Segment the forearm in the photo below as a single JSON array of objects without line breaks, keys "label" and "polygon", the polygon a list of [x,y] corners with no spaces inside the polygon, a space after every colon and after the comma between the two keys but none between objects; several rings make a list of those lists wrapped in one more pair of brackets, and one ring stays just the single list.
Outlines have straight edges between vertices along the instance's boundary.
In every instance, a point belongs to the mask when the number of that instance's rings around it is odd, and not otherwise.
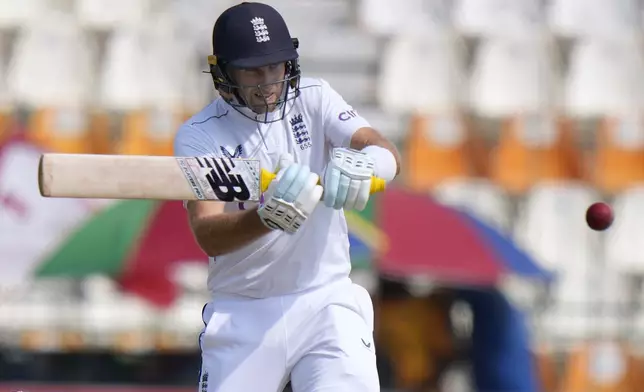
[{"label": "forearm", "polygon": [[248,210],[221,214],[200,218],[192,223],[193,232],[198,243],[203,250],[210,256],[217,256],[233,252],[250,243],[271,231],[261,221],[257,213],[257,208],[253,208]]},{"label": "forearm", "polygon": [[398,175],[401,169],[401,157],[395,145],[387,139],[371,128],[360,128],[353,136],[349,147],[356,150],[362,150],[369,146],[376,146],[381,147],[387,150],[392,154],[395,161],[395,174]]}]

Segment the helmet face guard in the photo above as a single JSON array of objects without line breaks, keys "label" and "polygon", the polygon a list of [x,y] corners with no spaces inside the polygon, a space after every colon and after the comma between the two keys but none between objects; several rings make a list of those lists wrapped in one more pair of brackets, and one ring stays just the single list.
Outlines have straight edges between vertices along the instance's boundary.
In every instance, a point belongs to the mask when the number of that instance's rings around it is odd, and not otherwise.
[{"label": "helmet face guard", "polygon": [[[232,78],[230,70],[236,66],[223,59],[211,54],[208,58],[211,76],[216,89],[233,97],[226,100],[230,105],[247,118],[264,123],[269,123],[282,120],[286,114],[289,101],[295,100],[299,95],[300,78],[301,74],[297,58],[285,60],[285,73],[282,79],[257,85],[241,85]],[[263,92],[269,87],[282,84],[280,96],[273,102],[268,102]],[[243,97],[242,90],[251,91],[255,89],[259,97],[263,97],[263,103],[255,104],[246,101]],[[293,45],[296,50],[299,45],[298,39],[292,39]],[[272,64],[260,64],[259,67]],[[279,115],[272,114],[279,110]],[[248,109],[253,113],[248,113]]]}]

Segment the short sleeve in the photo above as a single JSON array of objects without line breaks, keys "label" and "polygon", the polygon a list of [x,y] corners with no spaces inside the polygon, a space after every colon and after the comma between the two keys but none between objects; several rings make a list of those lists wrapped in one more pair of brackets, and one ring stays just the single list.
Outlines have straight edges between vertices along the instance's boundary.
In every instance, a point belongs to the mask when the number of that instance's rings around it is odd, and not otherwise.
[{"label": "short sleeve", "polygon": [[[185,123],[177,132],[174,139],[173,148],[174,156],[179,157],[187,157],[208,156],[215,157],[218,155],[213,152],[208,150],[201,131]],[[187,209],[187,201],[183,200],[183,207]]]},{"label": "short sleeve", "polygon": [[217,154],[207,148],[208,143],[202,135],[202,131],[187,124],[184,124],[175,135],[173,147],[174,156],[181,157],[208,156],[217,156]]},{"label": "short sleeve", "polygon": [[354,108],[345,101],[343,97],[330,86],[328,82],[322,80],[322,113],[325,133],[327,138],[334,147],[349,147],[351,138],[356,131],[361,128],[370,126],[367,120],[360,116]]}]

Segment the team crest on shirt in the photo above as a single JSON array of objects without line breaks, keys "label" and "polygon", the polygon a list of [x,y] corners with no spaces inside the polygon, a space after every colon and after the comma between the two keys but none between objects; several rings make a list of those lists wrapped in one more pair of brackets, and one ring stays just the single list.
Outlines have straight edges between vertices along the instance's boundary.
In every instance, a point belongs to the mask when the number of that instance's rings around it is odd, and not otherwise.
[{"label": "team crest on shirt", "polygon": [[225,146],[220,146],[220,149],[224,157],[231,159],[237,158],[241,158],[242,152],[243,152],[242,147],[242,145],[238,145],[232,153],[228,151],[228,150]]},{"label": "team crest on shirt", "polygon": [[310,135],[306,125],[303,118],[303,114],[296,114],[289,120],[293,136],[296,143],[300,148],[302,150],[306,150],[312,146]]}]

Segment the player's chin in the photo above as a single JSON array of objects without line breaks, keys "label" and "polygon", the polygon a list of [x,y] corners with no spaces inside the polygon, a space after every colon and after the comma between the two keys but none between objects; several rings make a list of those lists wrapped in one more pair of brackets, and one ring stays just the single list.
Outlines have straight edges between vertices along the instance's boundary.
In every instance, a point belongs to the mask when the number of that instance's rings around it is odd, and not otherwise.
[{"label": "player's chin", "polygon": [[273,112],[276,108],[277,110],[277,106],[275,103],[271,103],[265,104],[267,103],[263,103],[261,104],[253,105],[252,108],[255,113],[259,114],[263,114]]}]

